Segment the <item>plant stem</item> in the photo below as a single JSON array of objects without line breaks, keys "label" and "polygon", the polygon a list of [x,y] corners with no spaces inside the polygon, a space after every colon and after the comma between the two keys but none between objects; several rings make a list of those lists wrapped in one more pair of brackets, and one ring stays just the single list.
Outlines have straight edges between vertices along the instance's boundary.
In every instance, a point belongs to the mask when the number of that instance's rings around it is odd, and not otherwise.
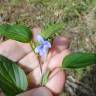
[{"label": "plant stem", "polygon": [[[32,50],[35,54],[35,44],[31,41],[30,40],[30,45],[32,49]],[[37,53],[38,60],[40,65],[40,70],[42,76],[42,68],[39,55]]]},{"label": "plant stem", "polygon": [[30,40],[30,45],[32,49],[32,51],[36,52],[35,51],[35,44],[31,41]]}]

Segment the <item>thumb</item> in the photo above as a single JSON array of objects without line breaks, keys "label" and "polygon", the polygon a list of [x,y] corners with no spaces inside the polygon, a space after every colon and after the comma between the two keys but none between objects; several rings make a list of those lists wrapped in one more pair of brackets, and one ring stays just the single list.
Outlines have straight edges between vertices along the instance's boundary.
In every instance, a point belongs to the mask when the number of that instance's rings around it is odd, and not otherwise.
[{"label": "thumb", "polygon": [[36,42],[36,36],[41,33],[41,29],[39,27],[35,27],[32,29],[33,33],[33,38]]},{"label": "thumb", "polygon": [[39,87],[41,88],[36,88],[26,92],[18,95],[16,96],[53,96],[51,92],[46,88],[44,87]]}]

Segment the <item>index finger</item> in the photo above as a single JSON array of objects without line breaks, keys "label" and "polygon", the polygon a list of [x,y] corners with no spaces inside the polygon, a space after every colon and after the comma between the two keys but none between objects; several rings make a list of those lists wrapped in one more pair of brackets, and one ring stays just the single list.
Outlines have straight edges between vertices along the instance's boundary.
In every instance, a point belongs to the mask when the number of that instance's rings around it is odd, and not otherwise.
[{"label": "index finger", "polygon": [[14,40],[6,40],[8,41],[4,41],[4,42],[0,44],[0,55],[2,55],[6,57],[15,62],[19,61],[21,58],[22,58],[27,54],[31,52],[31,48],[29,44],[22,43]]}]

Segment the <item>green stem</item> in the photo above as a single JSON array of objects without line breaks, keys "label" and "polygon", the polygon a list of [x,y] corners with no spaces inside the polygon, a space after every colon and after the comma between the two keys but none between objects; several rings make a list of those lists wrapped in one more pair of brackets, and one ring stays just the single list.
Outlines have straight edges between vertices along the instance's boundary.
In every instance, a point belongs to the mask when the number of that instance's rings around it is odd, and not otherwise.
[{"label": "green stem", "polygon": [[43,87],[47,82],[48,82],[50,70],[47,70],[45,74],[43,74],[42,81],[41,83]]},{"label": "green stem", "polygon": [[66,70],[68,68],[58,67],[62,70]]},{"label": "green stem", "polygon": [[35,51],[35,44],[31,41],[30,40],[30,45],[32,49],[32,51],[36,52]]},{"label": "green stem", "polygon": [[[30,45],[32,49],[32,50],[35,54],[35,43],[32,41],[30,41]],[[42,74],[42,68],[39,56],[40,55],[36,54],[38,58],[39,61],[41,74]]]}]

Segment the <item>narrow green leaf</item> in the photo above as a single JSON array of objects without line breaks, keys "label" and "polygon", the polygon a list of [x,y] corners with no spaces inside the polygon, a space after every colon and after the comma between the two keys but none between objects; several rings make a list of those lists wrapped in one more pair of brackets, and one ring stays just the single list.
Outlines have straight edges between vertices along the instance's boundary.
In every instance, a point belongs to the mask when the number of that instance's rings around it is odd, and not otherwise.
[{"label": "narrow green leaf", "polygon": [[90,53],[73,53],[69,55],[64,58],[62,65],[63,68],[83,68],[93,64],[96,64],[96,54]]},{"label": "narrow green leaf", "polygon": [[27,78],[23,70],[18,66],[17,65],[17,64],[3,56],[0,55],[0,87],[4,92],[6,95],[11,96],[15,96],[17,94],[22,92],[26,90],[28,86],[28,83]]},{"label": "narrow green leaf", "polygon": [[61,29],[65,28],[64,27],[64,24],[51,24],[53,25],[49,25],[45,30],[41,32],[41,35],[44,37],[42,38],[48,39],[57,34],[61,31]]},{"label": "narrow green leaf", "polygon": [[46,85],[47,81],[48,83],[49,77],[50,70],[46,70],[48,71],[43,75],[42,82],[41,81],[42,85]]},{"label": "narrow green leaf", "polygon": [[19,25],[15,24],[13,25],[7,24],[3,24],[1,25],[0,26],[0,35],[2,35],[10,39],[16,40],[22,42],[26,43],[31,41],[32,37],[32,33],[30,29],[23,25]]}]

